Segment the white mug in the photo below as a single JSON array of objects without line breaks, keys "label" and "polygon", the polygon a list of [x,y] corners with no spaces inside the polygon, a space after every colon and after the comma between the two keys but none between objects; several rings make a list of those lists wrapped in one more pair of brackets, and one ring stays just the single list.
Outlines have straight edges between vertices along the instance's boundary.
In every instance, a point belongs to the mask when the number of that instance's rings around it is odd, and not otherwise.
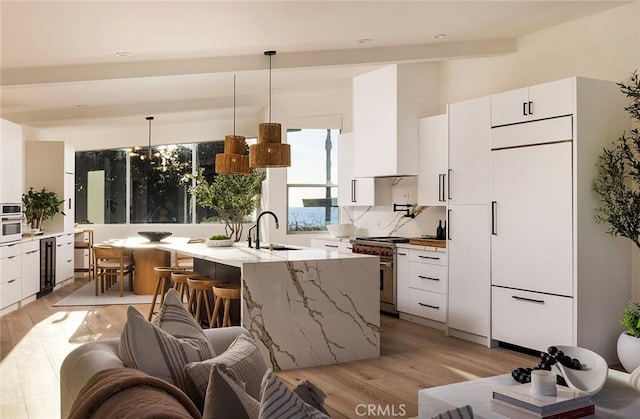
[{"label": "white mug", "polygon": [[531,373],[531,392],[536,395],[553,396],[557,395],[556,380],[556,375],[554,372],[545,370],[532,370]]}]

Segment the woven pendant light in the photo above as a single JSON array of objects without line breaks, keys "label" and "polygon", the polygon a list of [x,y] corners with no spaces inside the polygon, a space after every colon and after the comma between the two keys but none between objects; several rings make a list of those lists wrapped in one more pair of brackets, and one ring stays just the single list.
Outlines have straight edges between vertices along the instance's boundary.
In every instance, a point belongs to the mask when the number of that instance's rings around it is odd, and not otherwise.
[{"label": "woven pendant light", "polygon": [[251,145],[249,153],[249,164],[251,168],[287,167],[291,165],[291,154],[290,145],[281,143],[281,124],[271,122],[271,73],[272,69],[271,62],[271,57],[276,54],[276,51],[265,51],[264,55],[269,56],[269,122],[265,123],[259,124],[259,128],[257,144]]},{"label": "woven pendant light", "polygon": [[218,153],[215,157],[215,172],[221,174],[231,174],[248,175],[252,173],[249,163],[249,157],[245,153],[246,148],[245,137],[241,136],[235,135],[236,109],[236,77],[234,74],[233,95],[234,99],[233,110],[233,135],[229,135],[225,136],[224,145],[224,153]]}]

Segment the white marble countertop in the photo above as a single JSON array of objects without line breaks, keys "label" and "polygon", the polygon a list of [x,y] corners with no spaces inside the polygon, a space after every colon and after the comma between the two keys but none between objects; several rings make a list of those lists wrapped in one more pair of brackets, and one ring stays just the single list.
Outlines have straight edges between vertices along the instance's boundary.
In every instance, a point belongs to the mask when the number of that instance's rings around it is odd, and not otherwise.
[{"label": "white marble countertop", "polygon": [[[375,256],[356,254],[335,252],[321,249],[284,245],[288,247],[295,248],[297,250],[278,250],[270,251],[267,249],[258,249],[248,248],[247,243],[243,242],[237,242],[233,246],[227,247],[208,247],[203,243],[182,244],[176,243],[161,243],[157,245],[157,248],[168,251],[173,251],[188,255],[196,258],[241,268],[244,264],[251,263],[278,262],[293,262],[297,261],[350,259],[368,257],[375,257]],[[279,245],[274,244],[274,246],[283,246]],[[263,246],[269,246],[267,243]]]}]

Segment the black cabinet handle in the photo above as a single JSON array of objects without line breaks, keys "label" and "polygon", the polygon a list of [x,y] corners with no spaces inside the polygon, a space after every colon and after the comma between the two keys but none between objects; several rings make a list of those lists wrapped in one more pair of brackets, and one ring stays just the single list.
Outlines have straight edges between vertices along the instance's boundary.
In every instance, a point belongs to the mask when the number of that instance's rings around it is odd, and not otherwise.
[{"label": "black cabinet handle", "polygon": [[448,176],[447,180],[448,184],[447,186],[448,200],[450,200],[452,199],[451,188],[451,181],[452,169],[448,169],[448,173],[447,171]]},{"label": "black cabinet handle", "polygon": [[18,279],[15,279],[8,281],[8,283],[12,283],[16,281]]},{"label": "black cabinet handle", "polygon": [[418,302],[419,305],[425,307],[436,309],[438,309],[441,307],[437,306],[431,305]]},{"label": "black cabinet handle", "polygon": [[420,275],[418,275],[419,278],[424,279],[436,281],[440,281],[440,279],[438,278],[429,277]]},{"label": "black cabinet handle", "polygon": [[493,235],[497,235],[497,201],[492,201],[491,204],[491,234]]},{"label": "black cabinet handle", "polygon": [[406,256],[406,253],[402,253],[398,252],[397,255]]},{"label": "black cabinet handle", "polygon": [[340,246],[336,245],[332,245],[326,244],[323,246],[333,248],[337,248]]},{"label": "black cabinet handle", "polygon": [[437,257],[434,257],[418,255],[419,258],[434,260],[438,260],[441,258]]},{"label": "black cabinet handle", "polygon": [[68,208],[70,211],[71,207],[71,198],[69,198],[68,201]]},{"label": "black cabinet handle", "polygon": [[523,102],[523,106],[522,110],[523,116],[526,116],[527,114],[527,102]]},{"label": "black cabinet handle", "polygon": [[354,179],[352,179],[352,187],[351,191],[352,193],[351,202],[356,202],[356,180]]},{"label": "black cabinet handle", "polygon": [[443,201],[443,174],[439,174],[438,177],[438,201],[441,202]]},{"label": "black cabinet handle", "polygon": [[533,115],[533,104],[530,100],[528,103],[528,105],[529,115]]},{"label": "black cabinet handle", "polygon": [[515,296],[515,295],[511,297],[516,300],[530,302],[544,304],[544,300],[540,300],[527,298],[523,297]]},{"label": "black cabinet handle", "polygon": [[451,240],[451,235],[450,235],[452,223],[451,220],[451,214],[452,210],[448,209],[450,210],[447,210],[447,217],[449,226],[447,230],[447,240]]}]

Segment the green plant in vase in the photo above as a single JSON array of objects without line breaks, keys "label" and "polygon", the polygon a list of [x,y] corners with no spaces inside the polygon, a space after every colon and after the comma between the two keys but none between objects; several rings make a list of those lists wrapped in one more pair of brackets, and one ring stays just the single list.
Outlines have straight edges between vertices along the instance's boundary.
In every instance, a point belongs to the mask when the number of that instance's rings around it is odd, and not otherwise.
[{"label": "green plant in vase", "polygon": [[25,215],[30,222],[32,228],[38,230],[42,229],[43,222],[54,217],[58,213],[65,215],[61,208],[65,201],[63,200],[59,200],[55,192],[49,191],[45,188],[39,191],[34,191],[33,187],[30,187],[29,191],[21,197],[25,210]]}]

